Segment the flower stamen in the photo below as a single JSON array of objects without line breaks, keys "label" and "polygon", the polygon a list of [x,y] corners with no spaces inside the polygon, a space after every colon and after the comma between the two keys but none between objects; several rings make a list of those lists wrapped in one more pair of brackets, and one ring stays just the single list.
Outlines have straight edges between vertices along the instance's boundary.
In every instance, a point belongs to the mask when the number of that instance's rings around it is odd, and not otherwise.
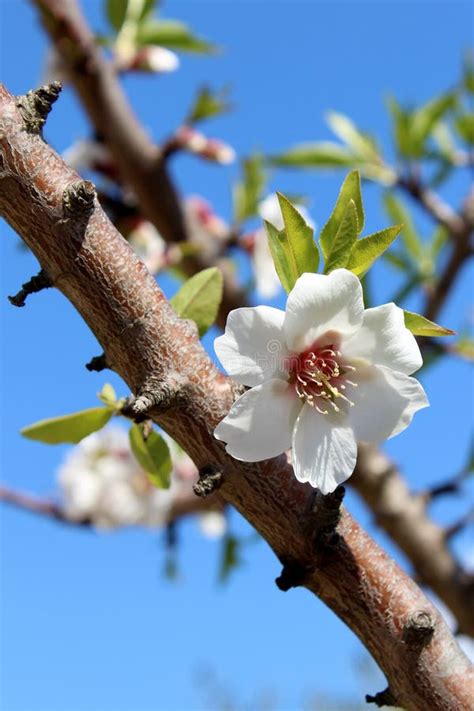
[{"label": "flower stamen", "polygon": [[338,398],[342,399],[352,407],[354,403],[341,391],[346,390],[347,385],[357,387],[356,383],[345,378],[345,374],[350,371],[354,372],[357,368],[346,363],[341,363],[342,355],[340,351],[333,349],[332,344],[321,348],[314,348],[303,353],[291,361],[289,371],[289,381],[293,383],[298,398],[315,408],[320,414],[328,414],[330,410],[320,408],[318,403],[325,402],[336,412],[340,412],[340,407],[335,403]]}]

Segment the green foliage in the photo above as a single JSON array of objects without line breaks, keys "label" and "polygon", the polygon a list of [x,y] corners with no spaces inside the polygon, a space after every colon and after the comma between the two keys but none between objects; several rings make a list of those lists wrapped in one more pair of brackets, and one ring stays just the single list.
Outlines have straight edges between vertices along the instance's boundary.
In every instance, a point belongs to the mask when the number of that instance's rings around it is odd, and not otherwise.
[{"label": "green foliage", "polygon": [[222,548],[221,561],[219,575],[219,580],[222,584],[227,581],[232,571],[239,567],[242,563],[240,556],[240,546],[239,541],[235,536],[228,534],[222,539]]},{"label": "green foliage", "polygon": [[455,94],[451,92],[438,96],[415,110],[403,109],[392,96],[388,101],[388,106],[392,117],[397,150],[403,158],[422,158],[427,140],[440,120],[456,105],[457,98]]},{"label": "green foliage", "polygon": [[174,20],[162,20],[150,19],[142,22],[137,29],[136,41],[139,46],[146,45],[156,45],[170,48],[179,51],[205,54],[214,53],[217,49],[215,45],[195,35],[184,23]]},{"label": "green foliage", "polygon": [[473,362],[474,360],[474,340],[471,336],[466,334],[461,337],[452,347],[453,352],[468,361]]},{"label": "green foliage", "polygon": [[70,414],[53,418],[44,419],[26,427],[21,430],[21,434],[25,437],[29,439],[49,444],[71,443],[76,444],[90,434],[104,427],[110,419],[114,413],[113,409],[106,407],[96,407]]},{"label": "green foliage", "polygon": [[298,211],[284,195],[277,193],[285,228],[280,231],[269,223],[265,222],[271,252],[277,273],[284,288],[288,292],[292,289],[297,279],[305,272],[316,272],[319,265],[319,252],[314,239],[313,229],[308,225]]},{"label": "green foliage", "polygon": [[305,168],[316,168],[353,167],[356,162],[354,155],[346,148],[335,143],[327,141],[328,142],[310,142],[299,144],[285,152],[270,157],[269,160],[274,166]]},{"label": "green foliage", "polygon": [[213,92],[209,87],[204,86],[198,91],[193,104],[186,119],[185,123],[190,124],[195,124],[205,119],[225,113],[231,109],[231,105],[227,100],[229,92],[228,88],[221,89],[220,91]]},{"label": "green foliage", "polygon": [[244,160],[242,165],[243,173],[243,180],[235,185],[233,193],[233,199],[234,219],[238,224],[256,215],[258,211],[258,205],[261,199],[265,185],[265,173],[263,167],[263,160],[261,154],[256,154]]},{"label": "green foliage", "polygon": [[377,259],[384,253],[397,237],[401,229],[401,225],[396,225],[382,230],[367,236],[355,242],[352,249],[348,262],[346,264],[346,268],[353,272],[358,276],[364,275]]},{"label": "green foliage", "polygon": [[172,462],[168,446],[166,442],[162,436],[153,430],[145,437],[143,425],[133,424],[129,432],[129,438],[131,449],[140,466],[146,471],[151,482],[155,487],[163,489],[169,488],[172,468]]},{"label": "green foliage", "polygon": [[467,144],[472,145],[474,144],[474,113],[466,113],[458,116],[455,121],[455,126],[457,131],[459,135]]},{"label": "green foliage", "polygon": [[415,228],[410,214],[401,201],[392,193],[387,193],[384,197],[384,202],[387,213],[394,222],[402,224],[401,239],[405,246],[407,252],[411,259],[416,263],[421,259],[423,251],[423,246]]},{"label": "green foliage", "polygon": [[419,314],[404,310],[405,327],[412,332],[415,336],[435,337],[444,336],[450,336],[455,334],[455,332],[449,329],[443,327],[433,322]]},{"label": "green foliage", "polygon": [[[357,220],[356,231],[356,237],[362,231],[364,223],[364,215],[360,183],[360,176],[358,171],[352,171],[345,179],[341,188],[335,207],[331,216],[323,228],[320,235],[320,244],[323,255],[327,264],[329,258],[339,229],[344,219],[347,212],[353,211],[349,206],[350,201],[352,200],[356,209],[356,216]],[[351,233],[347,232],[349,239]]]},{"label": "green foliage", "polygon": [[328,124],[334,133],[352,150],[354,155],[359,157],[363,160],[376,162],[380,160],[379,152],[375,143],[374,139],[362,133],[351,119],[343,114],[332,111],[325,116]]},{"label": "green foliage", "polygon": [[175,311],[181,318],[194,320],[198,327],[199,335],[203,336],[215,321],[222,298],[223,290],[223,275],[217,267],[211,267],[196,274],[185,283],[170,301]]},{"label": "green foliage", "polygon": [[[351,254],[359,233],[357,210],[354,200],[350,198],[347,204],[341,220],[330,242],[326,232],[325,249],[325,266],[324,273],[328,274],[332,271],[338,268],[343,268],[347,266]],[[323,233],[321,233],[321,245],[323,244],[322,239]]]},{"label": "green foliage", "polygon": [[[106,0],[106,12],[107,18],[112,27],[118,32],[123,25],[128,13],[130,12],[131,0]],[[141,5],[138,12],[136,12],[136,22],[140,22],[147,18],[154,11],[156,4],[156,0],[141,0]],[[132,5],[137,5],[136,0]]]},{"label": "green foliage", "polygon": [[124,398],[117,399],[117,397],[114,388],[110,384],[106,383],[98,394],[98,398],[102,403],[115,412],[119,412],[125,401]]}]

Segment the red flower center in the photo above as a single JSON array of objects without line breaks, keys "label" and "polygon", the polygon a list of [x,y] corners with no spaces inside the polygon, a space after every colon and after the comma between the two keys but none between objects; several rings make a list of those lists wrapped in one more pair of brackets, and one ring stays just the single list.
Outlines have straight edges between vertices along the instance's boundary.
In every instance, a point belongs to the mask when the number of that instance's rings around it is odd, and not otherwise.
[{"label": "red flower center", "polygon": [[346,377],[349,372],[355,371],[355,367],[344,362],[340,351],[336,350],[332,344],[319,347],[312,345],[311,349],[291,358],[289,366],[290,383],[294,385],[297,396],[311,406],[316,408],[321,414],[328,414],[328,405],[338,413],[341,408],[335,403],[339,398],[346,402],[352,407],[354,403],[344,394],[347,385],[357,387],[357,385]]}]

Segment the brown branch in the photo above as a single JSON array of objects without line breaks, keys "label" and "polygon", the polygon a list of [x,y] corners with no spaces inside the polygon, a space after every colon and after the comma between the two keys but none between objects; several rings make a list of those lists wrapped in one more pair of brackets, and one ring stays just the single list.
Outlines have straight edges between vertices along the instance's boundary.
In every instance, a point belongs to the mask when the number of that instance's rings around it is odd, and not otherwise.
[{"label": "brown branch", "polygon": [[465,572],[455,560],[447,544],[446,532],[430,519],[427,512],[427,497],[422,493],[418,495],[412,493],[392,462],[381,452],[372,446],[359,444],[357,467],[351,481],[352,485],[373,512],[377,523],[397,544],[413,565],[419,582],[430,587],[437,596],[443,601],[456,617],[460,632],[474,636],[474,576]]},{"label": "brown branch", "polygon": [[[61,522],[72,526],[93,527],[95,523],[89,518],[77,520],[68,516],[64,508],[59,502],[52,499],[37,496],[8,487],[0,484],[0,501],[16,508]],[[171,505],[167,517],[166,524],[174,523],[186,516],[213,511],[223,511],[223,501],[217,496],[201,499],[195,496],[190,486],[188,491],[181,492],[176,496]]]},{"label": "brown branch", "polygon": [[[154,224],[166,242],[173,243],[190,240],[177,191],[169,175],[161,150],[151,140],[134,114],[122,89],[119,78],[112,64],[106,60],[86,22],[75,0],[31,0],[38,9],[43,23],[67,69],[68,76],[82,103],[96,132],[102,136],[112,155],[124,183],[131,187],[136,195],[141,213]],[[245,291],[240,288],[231,269],[223,261],[221,265],[224,275],[224,294],[219,316],[219,325],[224,325],[227,312],[245,303]],[[216,254],[197,255],[186,257],[181,264],[182,269],[189,275],[213,265],[221,252],[221,245],[216,245]]]},{"label": "brown branch", "polygon": [[464,214],[458,214],[449,204],[444,202],[438,194],[424,186],[417,176],[400,176],[396,184],[415,200],[425,211],[430,216],[439,224],[446,228],[455,240],[463,240],[466,234],[472,227]]},{"label": "brown branch", "polygon": [[399,177],[397,185],[411,196],[425,211],[432,219],[447,230],[451,239],[452,248],[447,262],[441,274],[433,287],[429,290],[424,309],[424,315],[431,320],[436,319],[462,269],[473,252],[470,241],[474,226],[474,191],[469,193],[461,209],[458,213],[436,193],[423,186],[420,179],[416,176],[410,176],[406,178]]},{"label": "brown branch", "polygon": [[[311,513],[314,509],[314,490],[297,482],[285,456],[255,464],[242,463],[229,457],[213,436],[214,427],[230,409],[236,390],[232,382],[216,370],[189,324],[176,316],[152,277],[107,218],[97,202],[87,214],[65,214],[64,198],[78,178],[39,136],[26,132],[14,98],[3,87],[0,91],[0,207],[10,225],[22,236],[58,289],[72,302],[101,343],[109,363],[135,393],[150,392],[174,372],[187,383],[187,397],[178,399],[163,413],[157,406],[148,414],[189,453],[199,469],[212,465],[225,472],[219,494],[238,509],[263,536],[281,560],[294,561],[306,572],[304,586],[320,598],[357,634],[383,670],[397,704],[409,710],[456,711],[470,706],[471,698],[466,678],[471,666],[458,647],[443,619],[414,582],[387,556],[343,508],[337,528],[337,535],[329,542],[316,544],[311,533]],[[424,647],[408,645],[404,633],[411,620],[422,613],[428,615],[433,625],[433,635]]]}]

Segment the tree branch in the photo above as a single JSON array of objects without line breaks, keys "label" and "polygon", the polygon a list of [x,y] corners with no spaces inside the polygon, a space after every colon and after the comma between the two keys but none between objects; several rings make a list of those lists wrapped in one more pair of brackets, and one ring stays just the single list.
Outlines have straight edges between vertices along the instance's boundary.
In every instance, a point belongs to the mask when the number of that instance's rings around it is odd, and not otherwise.
[{"label": "tree branch", "polygon": [[[152,408],[150,416],[186,450],[199,469],[212,465],[225,472],[219,494],[240,511],[268,542],[280,559],[296,561],[307,573],[303,585],[321,599],[358,635],[385,673],[397,704],[409,710],[456,711],[470,706],[471,697],[466,679],[470,666],[442,618],[414,582],[376,545],[343,508],[330,551],[309,534],[315,494],[309,485],[299,484],[284,456],[253,465],[232,459],[213,435],[214,428],[229,410],[237,390],[231,380],[217,371],[188,324],[177,317],[150,274],[96,203],[86,216],[64,214],[64,193],[78,178],[39,136],[26,132],[15,99],[2,87],[0,91],[0,206],[2,213],[38,258],[54,285],[72,302],[101,343],[108,362],[136,394],[151,383],[165,380],[168,371],[176,371],[188,384],[188,396],[164,412]],[[433,635],[424,648],[407,646],[404,629],[420,611],[427,614],[433,623]]]},{"label": "tree branch", "polygon": [[[179,200],[166,168],[166,152],[160,151],[145,133],[131,110],[113,66],[106,61],[83,17],[75,0],[32,0],[41,12],[44,25],[69,71],[70,77],[96,131],[103,136],[125,182],[132,187],[137,196],[141,210],[154,224],[169,243],[188,239],[179,206]],[[434,216],[451,229],[460,230],[460,221],[450,208],[442,203],[437,197],[412,182],[401,185]],[[460,239],[445,272],[427,307],[427,318],[434,318],[465,260],[464,248]],[[220,264],[224,274],[224,294],[217,323],[224,327],[229,310],[246,305],[246,295],[236,282],[234,275],[225,261],[221,259]],[[182,266],[189,275],[214,264],[221,255],[222,245],[216,245],[217,251],[184,259]],[[363,499],[374,501],[373,493],[380,489],[369,473],[365,479]],[[398,538],[399,528],[392,528],[392,534],[396,543],[407,553],[403,535]],[[418,533],[413,528],[414,546],[418,551],[424,550],[423,544],[417,545]],[[431,559],[422,561],[422,570],[431,568]],[[439,597],[450,607],[451,595]],[[461,625],[466,616],[465,611],[458,619]],[[452,611],[457,617],[460,610],[457,605]],[[441,582],[437,587],[439,592],[445,589]],[[434,580],[436,576],[433,570],[429,578]],[[371,496],[366,496],[369,488],[373,489]],[[452,568],[457,566],[452,558]]]},{"label": "tree branch", "polygon": [[357,466],[351,481],[352,485],[373,512],[377,523],[397,544],[413,565],[418,580],[424,585],[429,586],[454,614],[457,620],[460,632],[474,636],[474,576],[464,571],[454,558],[447,544],[446,532],[431,520],[427,514],[427,498],[422,494],[416,495],[412,493],[392,462],[374,446],[359,444]]},{"label": "tree branch", "polygon": [[[132,188],[137,198],[141,212],[153,223],[166,242],[174,243],[190,240],[177,191],[169,175],[166,162],[161,151],[148,136],[134,114],[121,87],[120,80],[111,63],[106,60],[86,22],[75,0],[31,0],[38,9],[43,23],[67,69],[69,78],[83,105],[96,132],[102,136],[113,157],[124,183]],[[222,264],[224,276],[224,293],[218,321],[223,326],[228,312],[245,302],[245,292],[238,284],[231,270]],[[222,245],[216,245],[215,253],[189,256],[182,260],[181,267],[189,275],[213,265],[222,252]]]},{"label": "tree branch", "polygon": [[[93,527],[94,523],[89,517],[79,520],[69,517],[64,508],[59,502],[52,499],[40,497],[8,487],[0,484],[0,501],[25,511],[53,519],[72,526]],[[213,511],[223,511],[223,501],[218,496],[210,497],[205,499],[199,498],[194,495],[190,486],[189,490],[179,492],[174,499],[169,509],[165,526],[174,523],[186,516]]]}]

